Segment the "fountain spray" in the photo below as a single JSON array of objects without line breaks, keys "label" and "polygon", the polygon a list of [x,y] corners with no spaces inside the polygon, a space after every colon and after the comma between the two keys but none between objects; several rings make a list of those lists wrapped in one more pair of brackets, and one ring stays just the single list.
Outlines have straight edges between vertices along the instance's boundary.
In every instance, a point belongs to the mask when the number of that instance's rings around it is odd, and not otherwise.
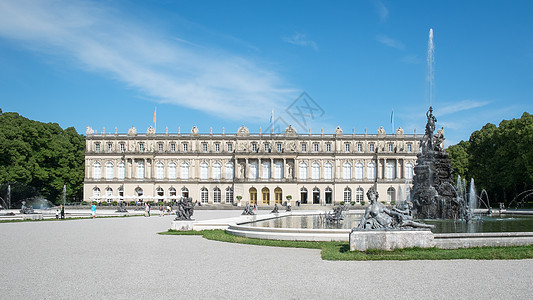
[{"label": "fountain spray", "polygon": [[431,27],[429,32],[428,49],[427,60],[428,72],[427,77],[429,88],[429,103],[431,107],[433,104],[433,96],[434,74],[434,69],[433,71],[435,61],[434,56],[433,32],[433,30]]}]

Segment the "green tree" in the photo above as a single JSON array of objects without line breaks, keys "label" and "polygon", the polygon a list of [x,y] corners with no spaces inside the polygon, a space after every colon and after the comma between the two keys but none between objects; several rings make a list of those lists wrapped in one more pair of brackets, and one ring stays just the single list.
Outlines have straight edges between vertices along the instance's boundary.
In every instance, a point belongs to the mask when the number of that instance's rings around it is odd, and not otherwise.
[{"label": "green tree", "polygon": [[458,176],[460,176],[463,178],[469,178],[469,157],[470,157],[469,153],[469,149],[470,143],[467,141],[462,141],[457,144],[447,148],[446,151],[449,155],[453,170],[454,181],[456,181]]}]

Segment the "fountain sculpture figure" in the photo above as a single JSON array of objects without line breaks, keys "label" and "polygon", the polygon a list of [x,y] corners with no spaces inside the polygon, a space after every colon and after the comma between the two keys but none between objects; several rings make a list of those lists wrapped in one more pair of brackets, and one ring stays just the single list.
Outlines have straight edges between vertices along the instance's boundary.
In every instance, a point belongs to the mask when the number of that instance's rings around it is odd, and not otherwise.
[{"label": "fountain sculpture figure", "polygon": [[191,220],[191,218],[194,212],[194,204],[191,197],[187,198],[181,199],[177,202],[176,216],[175,221],[184,220]]}]

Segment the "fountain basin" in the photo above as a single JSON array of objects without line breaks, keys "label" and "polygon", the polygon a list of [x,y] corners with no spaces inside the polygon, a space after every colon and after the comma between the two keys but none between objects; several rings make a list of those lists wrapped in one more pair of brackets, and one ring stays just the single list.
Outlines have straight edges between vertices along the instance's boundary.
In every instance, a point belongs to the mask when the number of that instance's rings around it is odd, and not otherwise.
[{"label": "fountain basin", "polygon": [[349,236],[350,251],[365,251],[369,249],[375,249],[391,251],[390,250],[416,247],[423,248],[430,248],[435,246],[434,234],[429,230],[352,230]]}]

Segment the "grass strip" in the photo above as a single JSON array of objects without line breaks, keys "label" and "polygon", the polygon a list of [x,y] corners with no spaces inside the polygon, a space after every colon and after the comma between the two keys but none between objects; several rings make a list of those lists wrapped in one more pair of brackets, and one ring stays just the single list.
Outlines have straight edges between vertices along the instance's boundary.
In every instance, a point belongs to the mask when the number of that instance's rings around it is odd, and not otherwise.
[{"label": "grass strip", "polygon": [[321,257],[325,260],[341,260],[345,261],[354,260],[358,261],[381,260],[443,260],[462,259],[485,260],[495,260],[528,259],[533,258],[533,245],[523,246],[497,247],[483,247],[452,249],[426,248],[412,248],[398,249],[390,251],[371,249],[362,252],[356,251],[349,251],[349,242],[321,242],[299,241],[268,240],[242,237],[229,234],[222,230],[182,231],[169,230],[165,232],[160,232],[161,235],[200,235],[207,239],[212,240],[225,242],[266,246],[300,248],[321,249]]}]

